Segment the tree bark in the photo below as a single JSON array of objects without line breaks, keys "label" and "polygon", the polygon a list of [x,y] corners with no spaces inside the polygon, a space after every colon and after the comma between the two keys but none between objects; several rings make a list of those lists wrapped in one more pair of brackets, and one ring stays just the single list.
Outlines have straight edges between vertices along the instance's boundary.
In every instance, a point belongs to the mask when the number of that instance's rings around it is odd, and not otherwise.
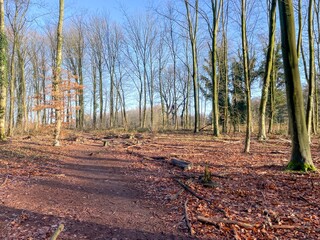
[{"label": "tree bark", "polygon": [[212,118],[213,136],[218,137],[220,133],[219,132],[219,100],[218,98],[219,92],[218,85],[219,87],[217,76],[217,43],[217,36],[219,25],[220,14],[222,5],[222,1],[217,2],[217,0],[211,0],[211,8],[213,16],[212,29],[211,36],[212,34],[212,48],[211,55],[212,77]]},{"label": "tree bark", "polygon": [[62,111],[61,106],[61,95],[60,88],[59,84],[61,83],[61,71],[62,57],[63,31],[64,6],[64,0],[59,0],[59,18],[57,30],[57,41],[56,62],[56,68],[54,73],[53,86],[54,100],[56,106],[55,107],[55,115],[56,119],[55,120],[54,141],[54,146],[60,146],[60,144],[59,139],[60,141],[61,125],[62,120],[61,111]]},{"label": "tree bark", "polygon": [[190,41],[192,49],[192,56],[193,70],[192,75],[193,81],[194,103],[194,113],[195,117],[194,124],[194,133],[200,132],[199,131],[199,126],[200,122],[199,115],[199,96],[198,79],[197,58],[197,39],[198,17],[198,0],[196,0],[195,5],[195,22],[193,25],[191,18],[189,7],[189,1],[185,0],[185,4],[187,12],[187,16],[189,32]]},{"label": "tree bark", "polygon": [[298,58],[296,48],[294,14],[292,0],[278,0],[279,7],[280,23],[281,28],[282,50],[283,59],[287,92],[287,97],[289,117],[291,121],[291,133],[292,145],[291,158],[287,168],[291,170],[306,171],[310,170],[312,171],[316,169],[312,160],[308,135],[305,118],[303,98],[298,63]]},{"label": "tree bark", "polygon": [[314,71],[315,67],[315,63],[314,44],[314,34],[313,23],[314,25],[313,16],[313,0],[309,0],[308,17],[308,29],[309,49],[309,87],[308,96],[306,116],[307,129],[309,137],[309,140],[311,140],[312,120],[312,118],[314,107],[315,83],[315,75]]},{"label": "tree bark", "polygon": [[247,42],[246,23],[246,0],[242,0],[241,22],[242,40],[242,49],[243,67],[245,83],[245,87],[246,99],[247,109],[246,130],[245,149],[243,151],[247,153],[250,152],[250,148],[251,128],[251,120],[252,116],[251,109],[251,94],[250,85],[249,66],[249,62]]},{"label": "tree bark", "polygon": [[272,0],[271,6],[271,10],[269,22],[269,41],[267,55],[265,70],[265,76],[264,76],[262,92],[260,104],[259,124],[259,128],[258,139],[261,140],[265,140],[266,138],[266,131],[265,122],[266,108],[268,97],[269,91],[270,81],[272,70],[274,51],[275,40],[276,18],[276,6],[277,0]]}]

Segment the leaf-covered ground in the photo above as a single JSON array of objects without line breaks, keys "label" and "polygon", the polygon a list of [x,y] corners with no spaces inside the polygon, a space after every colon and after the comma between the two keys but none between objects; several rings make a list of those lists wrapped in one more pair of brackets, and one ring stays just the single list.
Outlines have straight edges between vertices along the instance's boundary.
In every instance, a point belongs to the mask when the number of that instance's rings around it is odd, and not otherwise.
[{"label": "leaf-covered ground", "polygon": [[[215,140],[207,133],[196,135],[185,132],[172,134],[82,134],[69,133],[65,136],[61,147],[57,148],[52,147],[50,138],[42,136],[17,137],[0,145],[0,239],[49,239],[60,224],[64,224],[64,231],[58,236],[62,239],[320,239],[320,178],[318,173],[292,173],[283,171],[290,155],[290,142],[285,136],[273,136],[265,142],[252,141],[250,154],[243,153],[243,136],[224,136]],[[319,139],[315,138],[312,144],[312,152],[315,165],[320,169],[320,146]],[[191,170],[183,170],[171,164],[173,158],[193,163]],[[206,165],[211,174],[213,188],[204,187],[201,181]],[[102,146],[102,137],[106,137],[107,146]],[[204,223],[208,219],[212,224]],[[181,184],[185,186],[188,190],[183,189]]]}]

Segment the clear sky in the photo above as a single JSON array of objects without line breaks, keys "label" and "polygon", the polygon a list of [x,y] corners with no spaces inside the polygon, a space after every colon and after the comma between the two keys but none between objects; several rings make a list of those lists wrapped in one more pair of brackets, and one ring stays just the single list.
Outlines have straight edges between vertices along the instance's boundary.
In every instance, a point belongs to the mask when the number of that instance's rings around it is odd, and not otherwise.
[{"label": "clear sky", "polygon": [[145,11],[147,6],[150,6],[150,2],[154,2],[156,1],[144,0],[65,0],[66,10],[66,11],[71,8],[72,9],[78,9],[82,11],[88,10],[89,12],[94,13],[98,11],[106,12],[110,14],[110,17],[114,20],[118,20],[122,19],[122,13],[121,8],[122,8],[130,13]]}]

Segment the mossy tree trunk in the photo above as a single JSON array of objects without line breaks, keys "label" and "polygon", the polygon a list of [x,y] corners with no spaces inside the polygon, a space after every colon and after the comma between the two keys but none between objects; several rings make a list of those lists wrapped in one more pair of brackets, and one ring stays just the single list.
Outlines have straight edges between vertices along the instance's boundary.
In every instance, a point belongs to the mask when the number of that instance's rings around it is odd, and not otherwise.
[{"label": "mossy tree trunk", "polygon": [[0,140],[3,140],[2,141],[6,139],[5,124],[6,110],[6,103],[7,83],[7,52],[6,54],[7,46],[7,40],[5,32],[4,8],[4,0],[0,0]]},{"label": "mossy tree trunk", "polygon": [[53,86],[53,90],[55,106],[55,115],[56,119],[55,120],[54,141],[54,146],[60,146],[60,141],[59,143],[61,128],[62,117],[61,114],[62,109],[61,102],[61,94],[60,90],[61,76],[62,53],[63,33],[63,29],[64,7],[64,0],[60,0],[59,3],[59,18],[57,30],[57,41],[56,62],[56,68],[54,72]]},{"label": "mossy tree trunk", "polygon": [[287,98],[289,117],[291,121],[291,134],[292,144],[291,159],[286,169],[302,171],[316,170],[312,160],[306,124],[302,91],[296,46],[294,14],[292,0],[278,0],[281,31],[282,47],[283,63],[284,64]]},{"label": "mossy tree trunk", "polygon": [[260,103],[259,126],[258,139],[261,140],[265,140],[266,138],[266,126],[265,121],[266,109],[269,91],[270,81],[272,70],[273,60],[275,41],[276,19],[276,6],[277,0],[272,0],[271,6],[271,10],[269,22],[269,41],[267,55],[265,70],[265,75],[264,75],[262,91],[261,99]]}]

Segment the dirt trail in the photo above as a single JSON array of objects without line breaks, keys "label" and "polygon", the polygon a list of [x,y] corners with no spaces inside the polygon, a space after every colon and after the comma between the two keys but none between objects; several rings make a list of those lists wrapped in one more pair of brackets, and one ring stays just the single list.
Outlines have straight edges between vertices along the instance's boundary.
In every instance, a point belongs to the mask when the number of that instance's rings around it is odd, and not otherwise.
[{"label": "dirt trail", "polygon": [[83,143],[75,143],[56,148],[29,140],[23,142],[16,148],[40,154],[35,159],[50,155],[52,159],[42,170],[47,174],[29,172],[27,176],[18,177],[10,176],[8,183],[1,189],[0,198],[0,239],[44,239],[49,238],[60,223],[65,224],[65,230],[60,234],[60,239],[186,239],[186,235],[178,231],[174,223],[167,220],[169,211],[156,202],[156,198],[147,197],[148,193],[143,191],[147,188],[149,173],[147,169],[138,169],[133,166],[138,159],[122,150],[103,148],[100,141],[87,141]]}]

